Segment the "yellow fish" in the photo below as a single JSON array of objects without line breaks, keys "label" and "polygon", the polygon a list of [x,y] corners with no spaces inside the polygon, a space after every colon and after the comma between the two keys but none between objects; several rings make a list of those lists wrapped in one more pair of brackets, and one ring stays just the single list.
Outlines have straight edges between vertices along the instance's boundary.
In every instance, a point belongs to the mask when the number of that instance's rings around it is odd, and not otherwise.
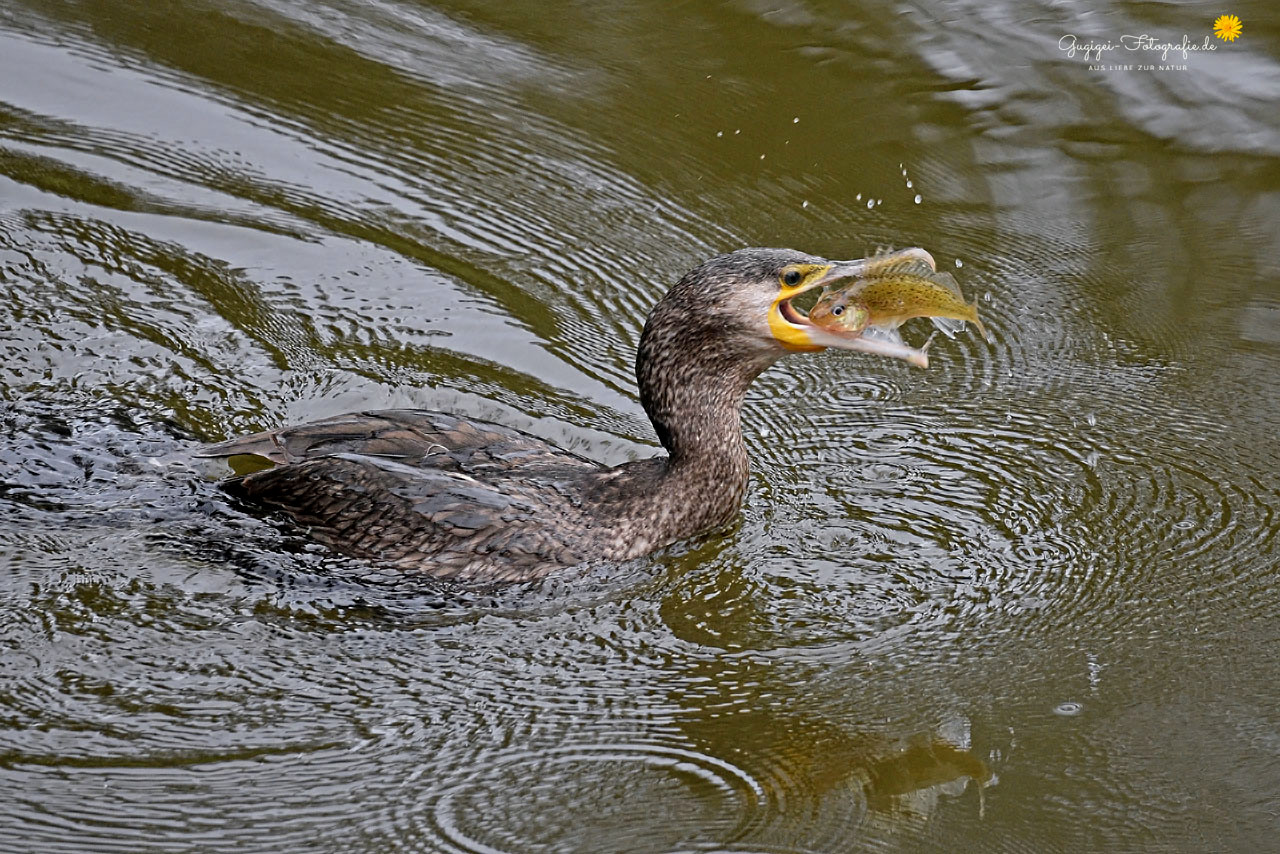
[{"label": "yellow fish", "polygon": [[868,326],[895,329],[906,321],[918,317],[928,317],[949,336],[963,327],[963,322],[973,323],[985,339],[990,340],[978,316],[976,302],[966,303],[953,276],[945,272],[937,272],[921,260],[888,268],[843,286],[825,291],[809,313],[809,319],[814,324],[847,332],[859,332]]}]

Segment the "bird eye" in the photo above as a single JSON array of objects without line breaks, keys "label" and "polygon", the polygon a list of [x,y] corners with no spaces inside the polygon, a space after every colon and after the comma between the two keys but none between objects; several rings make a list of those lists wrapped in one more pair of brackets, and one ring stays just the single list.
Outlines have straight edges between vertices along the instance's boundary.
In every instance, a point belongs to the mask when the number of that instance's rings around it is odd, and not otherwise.
[{"label": "bird eye", "polygon": [[843,314],[845,310],[843,306],[838,305],[831,308],[831,314],[834,316],[839,316]]},{"label": "bird eye", "polygon": [[783,281],[785,285],[792,286],[797,285],[801,279],[801,273],[796,270],[788,270],[783,276]]}]

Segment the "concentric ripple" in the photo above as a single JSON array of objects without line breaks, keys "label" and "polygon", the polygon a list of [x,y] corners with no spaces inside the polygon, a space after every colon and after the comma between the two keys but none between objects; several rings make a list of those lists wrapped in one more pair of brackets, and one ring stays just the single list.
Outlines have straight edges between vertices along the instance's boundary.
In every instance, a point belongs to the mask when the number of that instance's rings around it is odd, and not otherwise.
[{"label": "concentric ripple", "polygon": [[[713,590],[720,614],[749,613],[750,620],[705,621],[694,636],[731,647],[753,647],[785,625],[793,644],[811,631],[813,640],[828,645],[837,636],[871,641],[899,631],[962,631],[996,609],[1010,614],[1043,612],[1074,626],[1121,632],[1152,614],[1122,604],[1150,596],[1152,588],[1168,591],[1167,612],[1198,613],[1227,589],[1247,603],[1265,600],[1265,575],[1256,568],[1242,573],[1234,556],[1273,551],[1277,537],[1277,491],[1266,464],[1240,462],[1260,452],[1244,449],[1199,406],[1183,406],[1151,389],[1180,381],[1177,374],[1151,369],[1120,369],[1087,400],[1061,396],[1058,411],[1039,406],[1032,391],[1015,400],[984,392],[980,404],[955,391],[982,379],[943,371],[937,388],[932,376],[904,374],[899,398],[843,400],[835,366],[805,367],[792,371],[784,398],[798,403],[758,407],[767,426],[749,437],[761,465],[760,496],[743,531],[747,549],[775,550],[782,555],[776,568],[750,580],[739,601]],[[731,632],[707,631],[716,624],[735,626]],[[1275,462],[1274,447],[1260,455]],[[1190,599],[1180,587],[1200,591]]]},{"label": "concentric ripple", "polygon": [[[430,811],[430,827],[455,850],[469,853],[626,850],[633,851],[663,851],[690,837],[733,840],[749,834],[767,819],[770,808],[768,790],[747,771],[728,762],[673,745],[655,743],[566,745],[538,751],[523,750],[481,757],[462,779],[439,780],[442,792]],[[664,820],[660,829],[653,826],[651,811],[653,803],[664,803]]]}]

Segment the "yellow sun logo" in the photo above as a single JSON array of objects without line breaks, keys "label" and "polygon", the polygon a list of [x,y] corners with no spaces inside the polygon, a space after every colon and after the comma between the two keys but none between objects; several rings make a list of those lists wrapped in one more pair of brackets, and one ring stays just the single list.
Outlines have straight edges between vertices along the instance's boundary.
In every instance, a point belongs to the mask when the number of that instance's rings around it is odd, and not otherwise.
[{"label": "yellow sun logo", "polygon": [[1241,20],[1236,15],[1221,15],[1214,22],[1213,29],[1214,35],[1223,40],[1228,41],[1233,41],[1241,35],[1243,27]]}]

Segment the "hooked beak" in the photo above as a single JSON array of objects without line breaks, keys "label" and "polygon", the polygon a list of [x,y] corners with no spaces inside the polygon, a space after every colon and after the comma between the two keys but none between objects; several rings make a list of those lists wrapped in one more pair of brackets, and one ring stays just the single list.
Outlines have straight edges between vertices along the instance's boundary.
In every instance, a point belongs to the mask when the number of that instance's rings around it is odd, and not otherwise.
[{"label": "hooked beak", "polygon": [[936,264],[931,254],[921,248],[911,248],[853,261],[831,263],[825,270],[794,287],[782,287],[770,311],[769,326],[774,336],[786,349],[803,352],[814,352],[831,347],[902,359],[918,367],[928,367],[927,348],[912,348],[900,343],[878,338],[863,338],[860,333],[847,333],[814,325],[801,311],[791,305],[791,300],[803,293],[845,280],[866,278],[886,269],[912,261],[922,261],[936,271]]}]

